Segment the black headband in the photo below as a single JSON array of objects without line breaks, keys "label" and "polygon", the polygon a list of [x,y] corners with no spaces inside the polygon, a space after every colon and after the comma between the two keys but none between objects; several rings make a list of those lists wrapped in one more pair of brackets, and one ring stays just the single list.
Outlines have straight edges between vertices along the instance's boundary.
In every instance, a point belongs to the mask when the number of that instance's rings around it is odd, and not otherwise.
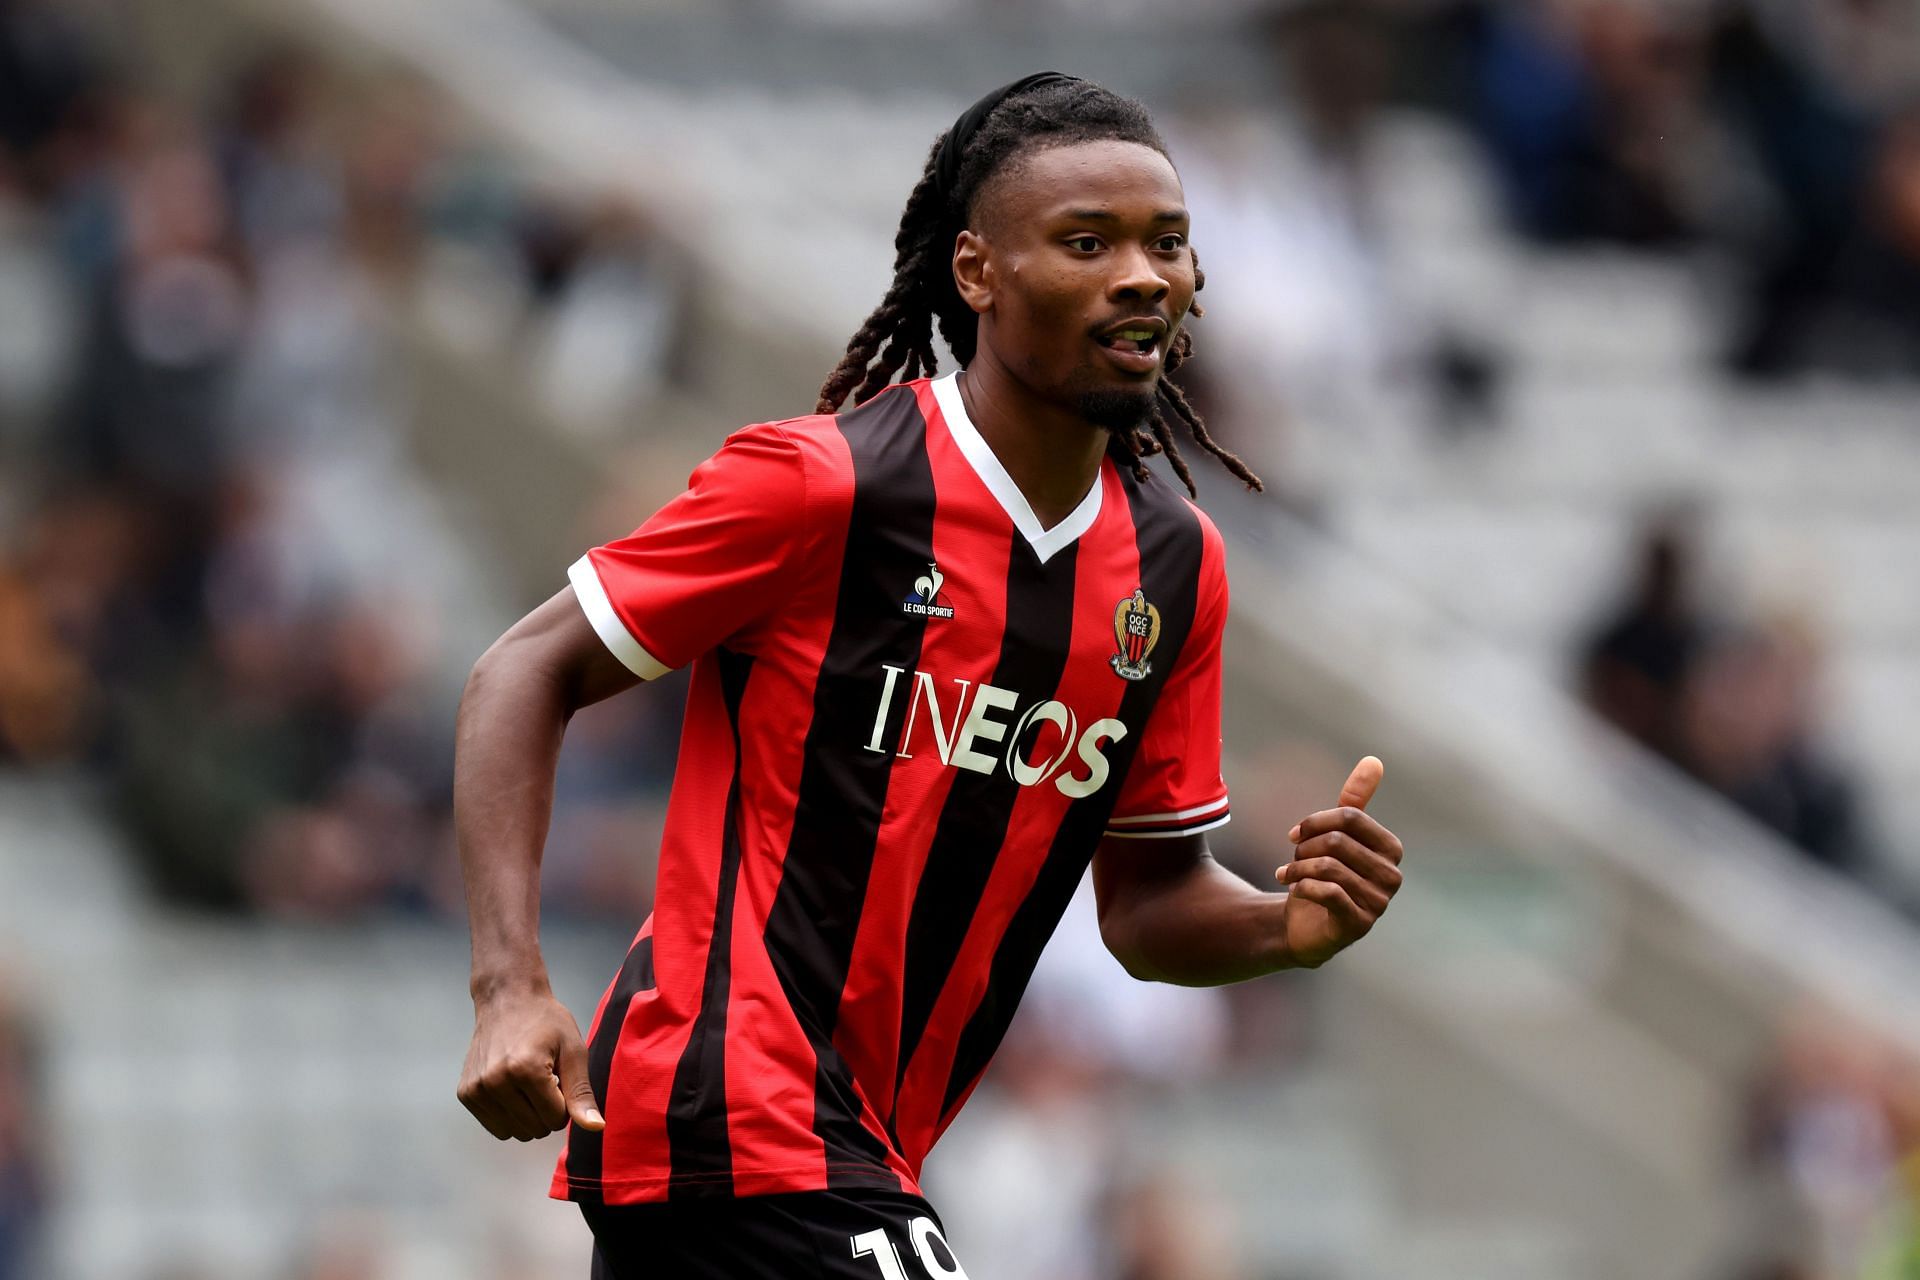
[{"label": "black headband", "polygon": [[1029,75],[988,93],[961,114],[947,134],[935,162],[935,176],[938,189],[949,203],[957,191],[963,157],[967,145],[992,113],[1009,97],[1045,85],[1079,83],[1081,78],[1049,71]]}]

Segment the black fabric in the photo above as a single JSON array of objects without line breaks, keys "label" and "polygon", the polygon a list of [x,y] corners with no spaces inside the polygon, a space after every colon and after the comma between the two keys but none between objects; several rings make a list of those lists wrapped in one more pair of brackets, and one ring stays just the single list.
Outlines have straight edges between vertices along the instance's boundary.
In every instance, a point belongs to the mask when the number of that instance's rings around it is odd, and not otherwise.
[{"label": "black fabric", "polygon": [[[868,721],[884,667],[917,668],[926,619],[902,616],[899,589],[932,561],[935,492],[924,421],[913,389],[898,384],[836,419],[852,460],[856,482],[831,633],[818,675],[782,876],[764,928],[767,951],[788,1001],[813,1046],[818,1063],[814,1130],[824,1144],[830,1186],[851,1186],[889,1177],[886,1144],[863,1124],[864,1102],[833,1039],[874,859],[894,758],[888,753],[859,750],[872,731]],[[895,741],[908,710],[904,700],[885,731]]]},{"label": "black fabric", "polygon": [[[905,944],[901,1024],[895,1086],[896,1116],[899,1089],[967,935],[1005,841],[1021,788],[1010,771],[997,769],[989,775],[956,770],[915,892]],[[1024,539],[1014,538],[1007,573],[1006,623],[991,684],[1051,697],[1063,678],[1072,642],[1078,543],[1068,546],[1042,565]],[[980,857],[982,849],[994,850],[995,856]],[[1019,744],[1023,758],[1031,743]]]},{"label": "black fabric", "polygon": [[1009,97],[1045,85],[1078,82],[1079,78],[1057,72],[1048,71],[1029,75],[988,93],[961,114],[947,134],[935,163],[935,176],[938,189],[949,204],[955,195],[966,146],[996,108]]},{"label": "black fabric", "polygon": [[590,1280],[879,1280],[883,1273],[875,1256],[854,1254],[855,1238],[882,1230],[910,1280],[943,1280],[964,1273],[943,1235],[930,1235],[923,1221],[918,1236],[935,1265],[929,1268],[915,1249],[915,1220],[929,1220],[938,1229],[939,1217],[919,1196],[879,1190],[825,1191],[631,1205],[581,1204],[582,1212],[595,1238]]},{"label": "black fabric", "polygon": [[727,1120],[727,1067],[725,1054],[731,979],[732,924],[742,853],[740,839],[741,707],[755,659],[721,647],[716,652],[724,699],[735,744],[734,769],[725,808],[722,856],[700,1008],[674,1075],[666,1119],[672,1171],[669,1198],[713,1186],[733,1171]]},{"label": "black fabric", "polygon": [[[635,995],[654,989],[653,938],[650,934],[637,940],[629,950],[588,1046],[588,1073],[595,1100],[603,1115],[607,1114],[611,1067],[625,1015]],[[603,1132],[572,1126],[568,1129],[566,1167],[577,1198],[598,1197],[603,1170]]]},{"label": "black fabric", "polygon": [[[1066,814],[1038,876],[1004,933],[992,961],[987,989],[962,1031],[941,1109],[942,1122],[948,1121],[987,1066],[1006,1033],[1044,947],[1063,916],[1123,788],[1110,785],[1074,802]],[[1192,509],[1156,478],[1142,483],[1123,467],[1119,474],[1134,517],[1142,589],[1163,609],[1163,632],[1148,678],[1129,682],[1116,716],[1123,724],[1146,726],[1163,686],[1177,664],[1196,617],[1204,547],[1202,528]],[[1138,730],[1111,747],[1109,758],[1114,777],[1124,779],[1145,733]]]}]

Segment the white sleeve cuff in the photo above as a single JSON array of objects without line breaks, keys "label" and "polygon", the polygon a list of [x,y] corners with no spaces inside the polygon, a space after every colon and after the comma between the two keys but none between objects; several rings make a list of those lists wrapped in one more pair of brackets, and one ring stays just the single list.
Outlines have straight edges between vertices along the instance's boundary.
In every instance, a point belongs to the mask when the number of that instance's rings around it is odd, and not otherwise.
[{"label": "white sleeve cuff", "polygon": [[589,556],[583,555],[569,567],[568,576],[580,605],[597,635],[619,661],[642,680],[653,680],[673,670],[649,653],[630,632],[615,611]]},{"label": "white sleeve cuff", "polygon": [[1230,819],[1230,797],[1224,794],[1209,803],[1172,812],[1110,817],[1104,834],[1111,838],[1135,839],[1148,838],[1165,838],[1195,834],[1224,826]]},{"label": "white sleeve cuff", "polygon": [[1107,838],[1128,839],[1160,839],[1191,835],[1222,827],[1231,821],[1231,814],[1223,814],[1216,818],[1191,826],[1150,830],[1107,829],[1104,834]]}]

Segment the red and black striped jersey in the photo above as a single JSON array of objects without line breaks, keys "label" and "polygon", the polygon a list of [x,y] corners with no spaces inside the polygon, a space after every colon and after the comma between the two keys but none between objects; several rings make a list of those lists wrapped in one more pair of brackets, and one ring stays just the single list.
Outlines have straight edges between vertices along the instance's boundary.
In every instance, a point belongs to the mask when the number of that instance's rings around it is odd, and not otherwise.
[{"label": "red and black striped jersey", "polygon": [[615,1203],[875,1185],[915,1191],[922,1160],[969,1094],[1001,1039],[1038,958],[1103,835],[1147,838],[1202,831],[1228,820],[1228,795],[1220,773],[1220,639],[1228,601],[1221,539],[1209,520],[1166,484],[1103,461],[1098,482],[1068,518],[1046,530],[970,421],[952,378],[897,385],[851,411],[744,428],[693,473],[688,489],[630,535],[589,552],[569,572],[582,608],[610,649],[643,678],[692,663],[692,683],[661,851],[655,906],[598,1010],[589,1035],[590,1077],[608,1123],[600,1134],[571,1128],[551,1193]]}]

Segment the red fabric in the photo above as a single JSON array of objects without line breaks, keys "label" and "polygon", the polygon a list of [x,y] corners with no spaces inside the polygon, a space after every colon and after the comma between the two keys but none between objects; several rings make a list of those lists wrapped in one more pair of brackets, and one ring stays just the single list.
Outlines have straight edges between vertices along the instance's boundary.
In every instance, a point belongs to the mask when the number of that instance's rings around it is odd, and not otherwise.
[{"label": "red fabric", "polygon": [[[915,1192],[921,1162],[958,1105],[947,1107],[961,1037],[983,1006],[993,961],[1075,804],[1111,805],[1116,816],[1168,813],[1225,799],[1219,772],[1219,638],[1227,597],[1219,536],[1191,506],[1103,465],[1100,515],[1071,549],[1070,599],[1061,605],[1064,674],[1050,687],[997,690],[991,683],[1013,634],[1006,616],[1011,574],[1041,572],[1022,535],[956,445],[925,381],[882,394],[914,397],[910,432],[856,451],[843,424],[826,415],[743,429],[693,474],[688,489],[630,535],[589,552],[589,561],[620,623],[660,663],[694,666],[680,754],[663,836],[652,935],[657,986],[626,1005],[610,1068],[599,1180],[570,1177],[564,1155],[550,1187],[554,1196],[630,1204],[686,1194],[747,1195],[818,1189],[849,1178]],[[857,900],[831,903],[824,913],[851,930],[844,983],[828,995],[832,1048],[849,1070],[863,1128],[883,1155],[859,1168],[831,1158],[818,1130],[820,1036],[783,989],[768,920],[786,880],[805,776],[869,752],[887,754],[881,794],[847,796],[846,805],[870,805],[879,835]],[[1006,839],[965,849],[987,869],[978,902],[958,905],[964,926],[933,1003],[898,1088],[909,920],[940,824],[970,821],[944,810],[968,758],[969,786],[999,788]],[[676,1081],[705,1001],[732,794],[738,859],[724,969],[725,1167],[676,1167],[671,1133]],[[1132,656],[1114,633],[1114,610],[1142,586],[1138,513],[1150,501],[1160,521],[1199,526],[1198,550],[1179,572],[1200,578],[1184,644]],[[853,646],[879,627],[920,627],[912,665],[888,676],[877,660],[847,687],[859,702],[855,740],[822,744],[812,731],[830,646]],[[862,476],[893,475],[903,449],[923,450],[931,487],[930,546],[871,521],[896,498],[885,486],[861,491]],[[1158,701],[1140,724],[1089,743],[1075,739],[1120,710],[1139,689],[1114,666],[1130,658],[1170,663]],[[1128,735],[1133,764],[1092,788],[1087,750],[1109,760]],[[914,614],[920,579],[935,565],[941,615]],[[1052,701],[1060,720],[1030,720],[1031,740],[1013,743],[1021,716]],[[723,665],[751,666],[730,709]],[[1105,807],[1093,814],[1082,859],[1091,859]],[[867,611],[836,630],[851,598]],[[978,735],[979,708],[1004,737]],[[848,529],[867,519],[867,540],[852,544]]]},{"label": "red fabric", "polygon": [[[809,514],[832,495],[809,493],[807,460],[785,424],[763,424],[739,430],[690,475],[688,488],[628,535],[587,553],[617,616],[646,651],[669,669],[679,669],[722,642],[748,653],[757,651],[755,624],[787,606],[800,567],[817,547],[795,533],[809,528]],[[831,471],[830,440],[816,432],[805,436],[806,444],[820,454],[816,466]]]},{"label": "red fabric", "polygon": [[[1221,773],[1222,638],[1229,598],[1222,539],[1216,527],[1195,507],[1205,539],[1197,616],[1191,638],[1155,707],[1108,826],[1117,832],[1177,834],[1193,827],[1216,824],[1225,815],[1228,790]],[[1150,824],[1126,822],[1129,817],[1191,814]]]}]

